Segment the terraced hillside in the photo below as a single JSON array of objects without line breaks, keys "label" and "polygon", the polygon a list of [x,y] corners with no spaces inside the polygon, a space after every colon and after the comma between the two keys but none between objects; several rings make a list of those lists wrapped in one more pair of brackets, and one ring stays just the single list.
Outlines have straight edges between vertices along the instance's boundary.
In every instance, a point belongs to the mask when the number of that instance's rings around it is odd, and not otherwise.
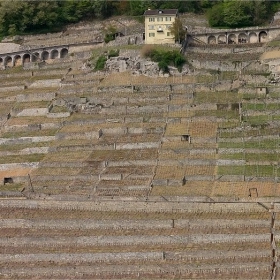
[{"label": "terraced hillside", "polygon": [[[277,84],[271,84],[267,65],[257,60],[262,46],[258,44],[254,55],[246,56],[253,46],[243,46],[242,52],[231,55],[228,46],[223,47],[224,56],[215,55],[216,48],[190,48],[186,54],[195,69],[187,75],[175,77],[154,77],[134,76],[129,73],[97,73],[84,68],[79,54],[47,64],[42,69],[32,70],[13,68],[1,72],[0,105],[1,136],[0,141],[0,208],[0,279],[62,278],[85,279],[161,278],[172,279],[277,279],[278,236],[277,232],[278,210],[276,201],[279,194],[279,157],[279,89]],[[221,68],[214,70],[218,62]],[[208,53],[212,53],[207,62]]]}]

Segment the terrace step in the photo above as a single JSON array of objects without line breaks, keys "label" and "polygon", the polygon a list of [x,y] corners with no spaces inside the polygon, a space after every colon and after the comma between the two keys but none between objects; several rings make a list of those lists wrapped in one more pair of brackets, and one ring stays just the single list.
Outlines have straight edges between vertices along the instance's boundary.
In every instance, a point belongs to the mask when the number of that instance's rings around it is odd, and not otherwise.
[{"label": "terrace step", "polygon": [[148,265],[113,265],[107,266],[101,265],[92,267],[83,265],[76,267],[69,266],[56,268],[57,267],[38,268],[20,268],[11,270],[9,269],[3,269],[1,272],[2,276],[6,275],[13,278],[30,279],[30,277],[44,277],[55,279],[60,279],[71,275],[76,278],[83,279],[118,279],[123,278],[136,279],[140,277],[156,277],[162,279],[169,279],[175,277],[179,277],[197,279],[213,279],[213,277],[220,279],[224,279],[229,276],[234,274],[236,279],[243,279],[244,275],[248,279],[251,277],[258,279],[268,279],[271,270],[270,265],[259,262],[260,263],[247,264],[242,263],[236,264],[210,265],[199,268],[189,265],[166,266],[166,264]]}]

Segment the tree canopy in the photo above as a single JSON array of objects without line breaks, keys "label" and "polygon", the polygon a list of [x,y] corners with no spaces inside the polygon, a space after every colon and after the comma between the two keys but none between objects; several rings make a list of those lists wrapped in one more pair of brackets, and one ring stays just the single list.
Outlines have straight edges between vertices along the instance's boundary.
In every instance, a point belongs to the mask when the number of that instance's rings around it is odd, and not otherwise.
[{"label": "tree canopy", "polygon": [[208,18],[210,26],[215,27],[228,27],[232,28],[252,26],[261,25],[267,23],[270,19],[273,13],[278,10],[280,1],[268,1],[264,0],[254,1],[232,0],[224,0],[220,1],[211,7],[208,11]]},{"label": "tree canopy", "polygon": [[216,1],[210,0],[182,1],[172,0],[168,1],[162,0],[96,0],[46,0],[42,1],[30,0],[2,0],[0,3],[0,37],[11,35],[30,33],[49,32],[61,29],[67,24],[74,23],[84,19],[102,18],[114,15],[124,15],[141,16],[147,8],[156,9],[178,9],[180,13],[188,12],[199,13],[207,13],[210,26],[215,27],[243,27],[251,25],[259,25],[268,22],[274,12],[280,8],[280,0],[271,1],[265,0],[254,1],[232,0],[224,0]]}]

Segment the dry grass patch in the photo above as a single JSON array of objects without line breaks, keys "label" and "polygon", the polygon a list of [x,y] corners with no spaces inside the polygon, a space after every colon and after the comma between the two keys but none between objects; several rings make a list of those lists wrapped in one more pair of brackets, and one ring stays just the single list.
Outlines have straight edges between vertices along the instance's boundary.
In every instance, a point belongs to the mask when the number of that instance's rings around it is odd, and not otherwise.
[{"label": "dry grass patch", "polygon": [[79,168],[63,167],[52,167],[54,168],[48,167],[39,168],[33,171],[32,174],[33,175],[39,175],[60,176],[70,175],[74,176],[79,174]]},{"label": "dry grass patch", "polygon": [[162,145],[162,149],[160,150],[175,149],[179,149],[188,148],[192,147],[192,144],[188,144],[190,143],[186,141],[165,141]]},{"label": "dry grass patch", "polygon": [[21,152],[20,151],[27,148],[47,147],[51,144],[48,142],[39,142],[35,143],[31,143],[27,144],[28,143],[16,144],[6,144],[0,145],[0,151]]},{"label": "dry grass patch", "polygon": [[46,108],[50,105],[50,101],[33,101],[31,102],[16,102],[14,108],[15,109],[22,109],[39,108]]},{"label": "dry grass patch", "polygon": [[157,157],[157,153],[158,153],[157,149],[142,149],[138,150],[119,150],[109,151],[101,150],[95,151],[88,156],[87,160],[104,161],[119,161],[138,160],[145,160],[156,159]]},{"label": "dry grass patch", "polygon": [[1,156],[0,160],[0,164],[16,163],[33,162],[38,162],[42,160],[44,158],[45,154],[32,154],[28,155],[21,155],[5,156]]},{"label": "dry grass patch", "polygon": [[28,176],[28,175],[32,170],[34,168],[29,167],[31,168],[12,168],[8,170],[2,171],[0,171],[0,179],[3,183],[3,179],[6,177],[11,177],[24,176]]},{"label": "dry grass patch", "polygon": [[3,115],[8,115],[13,107],[15,103],[9,103],[11,102],[7,103],[6,102],[4,103],[0,103],[0,116]]},{"label": "dry grass patch", "polygon": [[49,153],[45,156],[44,161],[45,162],[58,162],[62,161],[67,162],[73,162],[78,161],[80,162],[86,160],[89,156],[89,155],[88,151],[76,151],[78,152],[73,151],[69,151],[67,153],[65,152],[63,152]]},{"label": "dry grass patch", "polygon": [[217,133],[217,129],[218,127],[217,123],[209,122],[194,122],[190,124],[190,128],[191,136],[194,137],[215,137]]},{"label": "dry grass patch", "polygon": [[2,137],[5,138],[15,138],[26,137],[49,136],[53,136],[56,134],[57,130],[55,129],[46,129],[42,130],[26,131],[9,132],[6,132],[2,134]]},{"label": "dry grass patch", "polygon": [[180,111],[182,110],[178,111],[170,112],[165,113],[165,116],[171,118],[190,118],[195,116],[195,112],[193,111],[188,110],[184,111]]},{"label": "dry grass patch", "polygon": [[189,123],[168,124],[166,128],[165,136],[174,136],[189,135],[192,137],[215,137],[217,132],[217,124],[212,122],[187,122]]},{"label": "dry grass patch", "polygon": [[156,170],[156,174],[154,178],[155,179],[178,179],[182,180],[185,174],[186,168],[187,167],[175,166],[158,166]]},{"label": "dry grass patch", "polygon": [[235,92],[222,92],[216,91],[214,92],[198,92],[195,94],[194,103],[224,103],[241,102],[242,98],[242,94],[239,94]]},{"label": "dry grass patch", "polygon": [[210,176],[214,176],[215,174],[215,166],[210,165],[207,165],[203,166],[187,166],[185,175],[188,176],[205,175]]},{"label": "dry grass patch", "polygon": [[56,123],[54,124],[61,123],[67,118],[63,118],[55,119],[57,118],[50,119],[46,117],[42,116],[22,116],[20,117],[13,117],[8,120],[6,124],[7,125],[20,125],[39,124],[45,124],[43,125],[51,124]]},{"label": "dry grass patch", "polygon": [[188,122],[189,123],[185,123],[167,124],[167,125],[165,133],[165,136],[174,136],[189,135],[190,133],[190,123]]},{"label": "dry grass patch", "polygon": [[136,175],[134,174],[141,175],[150,174],[152,173],[152,169],[151,166],[136,166],[130,165],[132,166],[124,166],[108,167],[101,173],[104,174],[123,174],[127,176],[132,175]]},{"label": "dry grass patch", "polygon": [[131,179],[127,178],[129,179],[117,180],[102,180],[98,182],[97,188],[117,188],[128,187],[143,186],[147,188],[149,187],[150,183],[150,179]]},{"label": "dry grass patch", "polygon": [[271,182],[215,182],[213,188],[212,196],[238,197],[242,197],[247,198],[251,196],[253,198],[258,196],[259,197],[278,197],[280,194],[280,185],[279,183]]},{"label": "dry grass patch", "polygon": [[25,190],[23,189],[27,187],[27,184],[23,183],[9,183],[11,184],[0,185],[0,192],[3,191],[20,191]]},{"label": "dry grass patch", "polygon": [[202,196],[210,196],[212,190],[212,186],[213,182],[207,182],[201,181],[197,182],[187,181],[186,185],[178,187],[168,186],[155,186],[153,187],[151,192],[151,196]]},{"label": "dry grass patch", "polygon": [[99,128],[97,127],[101,125],[99,124],[69,124],[71,125],[66,125],[60,129],[60,132],[63,133],[71,133],[78,132],[83,133],[91,131],[95,131],[97,132]]},{"label": "dry grass patch", "polygon": [[165,77],[150,77],[142,75],[136,76],[133,75],[129,72],[124,72],[120,73],[112,73],[109,75],[104,77],[104,79],[100,82],[99,86],[104,87],[112,86],[133,85],[156,85],[165,84],[169,85],[175,83],[194,83],[195,81],[195,77],[191,76]]}]

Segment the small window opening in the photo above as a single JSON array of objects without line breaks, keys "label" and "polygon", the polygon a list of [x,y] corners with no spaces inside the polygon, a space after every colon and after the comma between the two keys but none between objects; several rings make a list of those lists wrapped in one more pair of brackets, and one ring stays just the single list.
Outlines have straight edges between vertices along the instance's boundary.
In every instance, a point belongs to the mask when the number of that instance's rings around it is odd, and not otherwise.
[{"label": "small window opening", "polygon": [[4,180],[4,185],[7,184],[12,184],[13,182],[13,178],[9,177],[5,177]]},{"label": "small window opening", "polygon": [[249,197],[254,198],[258,197],[258,193],[257,188],[250,188],[249,191]]},{"label": "small window opening", "polygon": [[181,137],[181,141],[188,141],[190,143],[191,142],[191,138],[190,135],[182,135]]}]

